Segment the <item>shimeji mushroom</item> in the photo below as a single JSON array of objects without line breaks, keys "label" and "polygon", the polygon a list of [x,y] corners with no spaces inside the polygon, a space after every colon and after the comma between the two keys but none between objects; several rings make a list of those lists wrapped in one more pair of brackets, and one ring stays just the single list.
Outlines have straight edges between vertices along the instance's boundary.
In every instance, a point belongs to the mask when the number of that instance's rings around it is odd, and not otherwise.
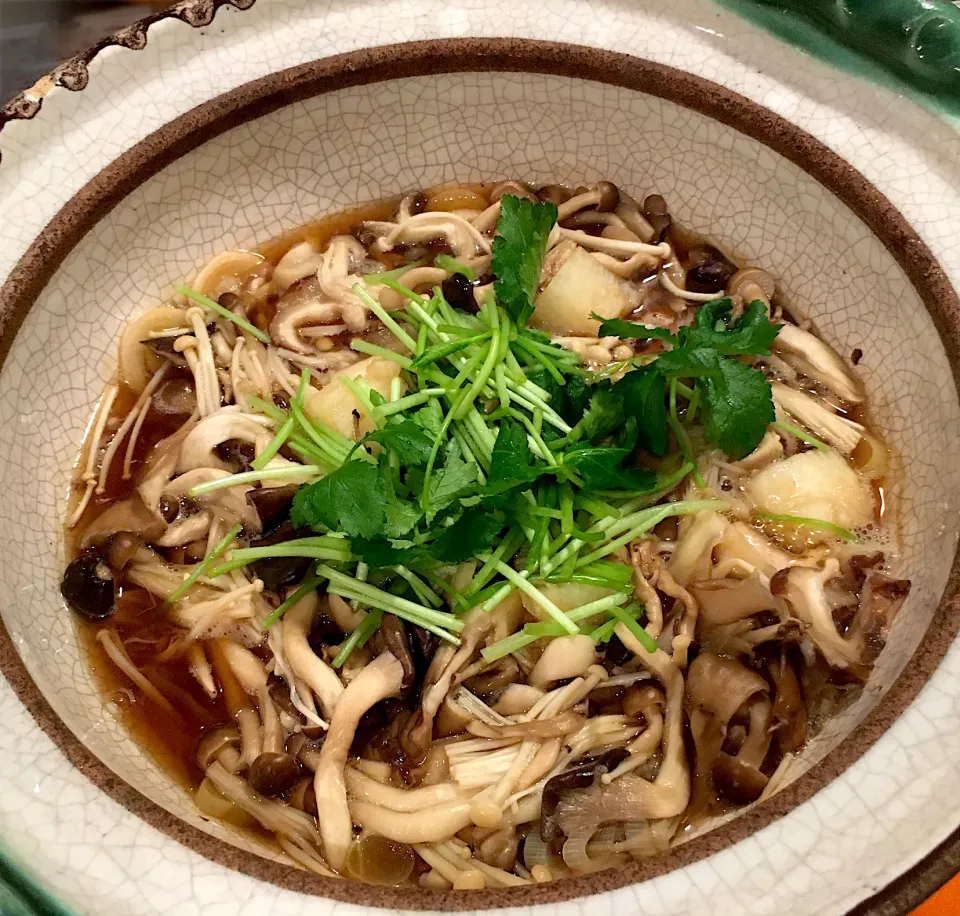
[{"label": "shimeji mushroom", "polygon": [[864,427],[860,424],[838,415],[831,407],[803,392],[778,382],[772,382],[772,393],[778,419],[782,421],[785,415],[794,419],[824,441],[846,456],[851,456],[864,436]]}]

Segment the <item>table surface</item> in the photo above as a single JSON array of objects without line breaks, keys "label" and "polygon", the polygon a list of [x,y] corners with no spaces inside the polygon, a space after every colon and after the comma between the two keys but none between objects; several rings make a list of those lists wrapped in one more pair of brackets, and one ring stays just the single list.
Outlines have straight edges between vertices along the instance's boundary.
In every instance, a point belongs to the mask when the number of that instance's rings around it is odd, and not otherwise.
[{"label": "table surface", "polygon": [[[51,70],[58,62],[75,54],[107,35],[137,20],[153,10],[165,7],[171,0],[0,0],[0,99],[4,100],[29,87],[38,77]],[[960,875],[917,910],[912,916],[958,916],[960,912]]]}]

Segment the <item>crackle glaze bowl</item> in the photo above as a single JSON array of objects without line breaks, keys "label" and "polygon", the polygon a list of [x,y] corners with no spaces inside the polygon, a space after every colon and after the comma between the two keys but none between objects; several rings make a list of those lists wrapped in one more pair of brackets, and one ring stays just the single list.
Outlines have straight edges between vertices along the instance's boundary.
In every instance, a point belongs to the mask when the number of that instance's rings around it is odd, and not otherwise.
[{"label": "crackle glaze bowl", "polygon": [[[104,916],[357,913],[375,906],[397,911],[502,908],[517,914],[655,914],[659,916],[899,914],[937,879],[904,873],[925,857],[943,871],[952,863],[950,845],[928,856],[960,823],[960,661],[956,550],[960,520],[960,407],[956,390],[960,344],[960,145],[955,124],[893,93],[804,55],[708,0],[582,1],[532,0],[187,0],[72,62],[6,108],[0,138],[0,520],[0,826],[4,875],[45,911]],[[779,276],[782,287],[842,352],[863,349],[861,366],[879,422],[896,455],[893,499],[901,532],[900,563],[914,587],[863,696],[812,741],[780,794],[659,858],[577,880],[517,890],[460,894],[368,887],[322,879],[294,868],[248,837],[203,819],[188,797],[110,717],[92,682],[58,591],[65,490],[86,422],[114,367],[115,340],[127,316],[169,294],[174,284],[223,247],[251,245],[322,213],[420,186],[510,176],[538,182],[610,179],[640,194],[661,192],[684,224],[722,239]]]}]

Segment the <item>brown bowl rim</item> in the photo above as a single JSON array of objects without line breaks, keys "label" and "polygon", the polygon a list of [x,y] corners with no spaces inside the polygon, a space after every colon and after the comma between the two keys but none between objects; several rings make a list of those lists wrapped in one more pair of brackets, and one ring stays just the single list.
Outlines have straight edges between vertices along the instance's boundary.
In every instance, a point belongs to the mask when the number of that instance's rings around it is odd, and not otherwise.
[{"label": "brown bowl rim", "polygon": [[[809,134],[764,107],[713,82],[661,64],[605,50],[562,43],[502,38],[462,38],[419,41],[348,52],[275,73],[234,89],[182,115],[125,152],[91,180],[60,211],[34,241],[0,289],[0,367],[27,312],[68,253],[92,227],[124,197],[171,162],[227,130],[294,102],[346,87],[417,76],[456,72],[524,72],[584,79],[647,93],[699,112],[756,139],[800,167],[847,205],[874,233],[900,265],[919,294],[945,344],[956,387],[960,374],[960,301],[936,259],[899,211],[854,168]],[[725,825],[653,859],[636,862],[622,868],[550,884],[470,893],[384,888],[322,878],[242,850],[181,821],[122,780],[83,745],[62,722],[31,679],[5,627],[0,622],[0,669],[26,708],[74,766],[111,798],[168,836],[221,865],[291,890],[359,905],[404,910],[471,910],[542,905],[607,892],[682,868],[733,845],[787,814],[839,776],[893,724],[932,675],[960,628],[960,553],[955,557],[943,597],[922,643],[874,710],[826,758],[783,791]],[[922,864],[852,911],[851,916],[901,916],[947,878],[960,858],[960,835],[930,853]],[[12,114],[8,105],[0,120],[33,115]],[[233,6],[247,8],[247,0],[233,0]]]}]

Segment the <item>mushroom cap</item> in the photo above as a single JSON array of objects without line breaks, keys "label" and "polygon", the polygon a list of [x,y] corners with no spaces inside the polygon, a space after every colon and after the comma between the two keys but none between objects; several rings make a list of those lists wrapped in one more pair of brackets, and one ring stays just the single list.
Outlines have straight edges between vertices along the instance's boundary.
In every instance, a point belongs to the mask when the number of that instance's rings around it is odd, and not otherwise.
[{"label": "mushroom cap", "polygon": [[220,726],[204,734],[198,745],[196,758],[197,764],[204,773],[208,767],[217,760],[224,748],[230,746],[239,747],[240,741],[240,734],[238,728],[232,724]]},{"label": "mushroom cap", "polygon": [[720,754],[714,764],[712,774],[715,787],[721,795],[738,804],[747,804],[758,799],[766,787],[769,780],[757,767],[726,754]]},{"label": "mushroom cap", "polygon": [[93,621],[103,620],[112,614],[115,606],[115,591],[116,581],[112,571],[102,556],[93,549],[82,554],[70,563],[63,577],[60,588],[63,597],[74,612],[85,619]]},{"label": "mushroom cap", "polygon": [[599,200],[596,205],[596,209],[601,212],[611,212],[615,210],[619,204],[620,200],[620,195],[619,188],[611,182],[607,181],[602,181],[597,184],[596,189],[599,193]]},{"label": "mushroom cap", "polygon": [[537,200],[530,186],[523,182],[515,180],[510,180],[495,185],[490,194],[490,202],[495,203],[507,194],[521,198]]},{"label": "mushroom cap", "polygon": [[255,791],[264,796],[273,797],[280,795],[294,787],[300,778],[301,768],[297,760],[288,753],[266,752],[260,754],[252,763],[248,772],[248,780]]},{"label": "mushroom cap", "polygon": [[547,184],[538,189],[537,195],[541,201],[553,203],[558,207],[572,198],[573,194],[570,190],[562,185],[556,184]]}]

